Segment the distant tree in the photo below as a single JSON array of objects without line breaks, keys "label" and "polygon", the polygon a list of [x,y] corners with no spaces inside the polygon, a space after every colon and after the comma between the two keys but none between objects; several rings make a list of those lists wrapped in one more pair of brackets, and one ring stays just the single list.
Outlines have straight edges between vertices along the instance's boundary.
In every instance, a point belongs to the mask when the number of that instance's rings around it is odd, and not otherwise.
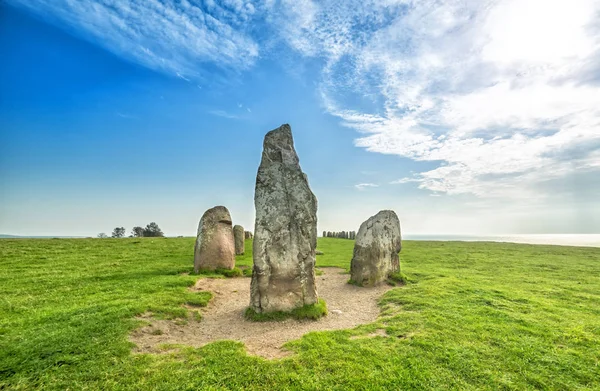
[{"label": "distant tree", "polygon": [[97,238],[108,238],[108,236],[104,233],[99,233],[97,236]]},{"label": "distant tree", "polygon": [[152,222],[146,226],[143,231],[143,236],[148,237],[163,237],[164,235],[163,233],[159,227],[155,222]]},{"label": "distant tree", "polygon": [[138,226],[137,226],[132,229],[131,237],[143,237],[144,235],[144,230],[142,227]]},{"label": "distant tree", "polygon": [[113,231],[111,237],[114,238],[121,238],[125,236],[125,228],[123,227],[115,227]]}]

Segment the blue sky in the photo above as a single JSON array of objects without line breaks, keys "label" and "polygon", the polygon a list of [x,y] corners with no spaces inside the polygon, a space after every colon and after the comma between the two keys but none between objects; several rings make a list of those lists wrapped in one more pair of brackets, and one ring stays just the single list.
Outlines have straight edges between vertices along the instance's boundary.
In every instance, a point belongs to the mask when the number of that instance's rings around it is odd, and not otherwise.
[{"label": "blue sky", "polygon": [[343,8],[333,1],[117,1],[8,0],[0,5],[0,233],[28,235],[89,235],[156,221],[168,235],[193,235],[202,212],[215,205],[227,205],[235,222],[252,228],[254,182],[265,132],[290,122],[302,166],[319,201],[319,230],[356,230],[362,221],[384,208],[397,211],[405,234],[600,233],[600,2],[594,0],[419,1],[393,0],[345,2]]}]

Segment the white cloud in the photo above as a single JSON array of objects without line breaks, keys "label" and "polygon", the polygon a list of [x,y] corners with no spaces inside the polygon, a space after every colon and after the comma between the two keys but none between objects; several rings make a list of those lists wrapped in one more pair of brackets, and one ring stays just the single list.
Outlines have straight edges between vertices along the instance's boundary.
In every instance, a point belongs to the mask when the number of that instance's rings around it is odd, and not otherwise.
[{"label": "white cloud", "polygon": [[358,190],[364,190],[368,188],[372,188],[379,187],[379,185],[378,184],[370,183],[359,183],[361,184],[356,184],[354,187]]},{"label": "white cloud", "polygon": [[223,67],[246,68],[253,64],[259,53],[259,46],[245,31],[247,21],[256,11],[250,2],[239,0],[226,1],[220,4],[210,1],[206,3],[204,9],[200,4],[186,0],[179,1],[139,0],[104,1],[84,0],[77,1],[67,0],[8,0],[9,3],[29,9],[40,16],[52,22],[102,46],[118,55],[152,69],[168,73],[186,80],[198,77],[203,64],[209,62],[216,63]]},{"label": "white cloud", "polygon": [[212,110],[208,111],[208,113],[213,115],[225,118],[232,119],[238,119],[239,117],[237,115],[226,112],[228,111],[222,110]]},{"label": "white cloud", "polygon": [[[448,194],[470,193],[480,196],[537,197],[535,183],[585,170],[597,169],[600,144],[600,83],[590,81],[591,69],[600,69],[600,2],[593,0],[414,1],[356,2],[347,7],[337,7],[334,2],[309,3],[299,24],[310,26],[310,31],[289,29],[293,34],[290,45],[306,55],[319,55],[326,59],[320,93],[326,110],[341,119],[343,124],[364,133],[354,144],[373,152],[399,155],[419,161],[441,162],[439,167],[394,182],[399,183],[417,182],[421,188]],[[373,103],[381,102],[377,111],[365,111],[354,101],[374,96]],[[577,150],[582,156],[563,154],[564,150]],[[357,32],[357,26],[368,27]],[[581,148],[596,144],[595,148]]]}]

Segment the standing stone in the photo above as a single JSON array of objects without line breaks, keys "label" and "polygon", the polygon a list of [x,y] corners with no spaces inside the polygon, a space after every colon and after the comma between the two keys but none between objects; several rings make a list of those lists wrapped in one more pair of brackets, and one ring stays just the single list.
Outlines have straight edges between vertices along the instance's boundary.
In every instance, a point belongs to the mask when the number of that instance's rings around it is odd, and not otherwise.
[{"label": "standing stone", "polygon": [[235,249],[235,254],[238,255],[243,255],[244,253],[244,228],[240,225],[235,225],[233,228],[234,239]]},{"label": "standing stone", "polygon": [[244,235],[245,239],[252,239],[253,237],[253,235],[251,231],[245,231]]},{"label": "standing stone", "polygon": [[401,249],[401,233],[399,220],[395,212],[390,210],[384,210],[362,223],[356,236],[353,257],[351,261],[351,280],[360,285],[365,286],[371,286],[386,280],[390,274],[400,271],[399,258],[398,254]]},{"label": "standing stone", "polygon": [[266,134],[264,139],[262,158],[257,175],[255,193],[256,218],[255,223],[255,236],[253,244],[253,271],[251,285],[251,307],[258,313],[289,310],[318,302],[315,280],[315,253],[317,238],[317,200],[310,188],[306,174],[302,172],[293,143],[293,139],[290,126],[286,124]]},{"label": "standing stone", "polygon": [[326,237],[326,231],[323,231],[322,237]]},{"label": "standing stone", "polygon": [[201,269],[214,270],[218,268],[229,269],[233,269],[235,265],[234,239],[233,234],[231,217],[227,208],[223,206],[216,206],[206,211],[199,222],[195,247],[194,262],[194,271],[197,272]]}]

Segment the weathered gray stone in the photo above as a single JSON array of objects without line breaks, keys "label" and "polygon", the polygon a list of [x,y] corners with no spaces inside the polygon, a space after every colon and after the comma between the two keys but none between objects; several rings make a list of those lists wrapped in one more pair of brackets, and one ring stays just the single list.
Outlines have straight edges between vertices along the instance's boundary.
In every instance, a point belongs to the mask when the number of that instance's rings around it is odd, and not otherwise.
[{"label": "weathered gray stone", "polygon": [[235,255],[240,255],[244,254],[244,238],[245,240],[244,228],[240,225],[235,225],[233,228],[235,251]]},{"label": "weathered gray stone", "polygon": [[257,175],[255,193],[256,220],[253,247],[253,269],[250,306],[258,313],[278,311],[288,311],[318,301],[315,279],[315,254],[317,235],[317,200],[309,186],[307,176],[302,172],[293,143],[293,139],[290,126],[286,124],[268,133],[265,137],[261,162]]},{"label": "weathered gray stone", "polygon": [[399,257],[398,254],[401,249],[401,232],[399,219],[394,211],[388,210],[384,210],[362,223],[356,236],[353,257],[351,261],[351,280],[356,283],[363,286],[370,286],[375,285],[386,280],[392,273],[400,271]]},{"label": "weathered gray stone", "polygon": [[201,269],[213,270],[218,268],[233,269],[235,265],[235,261],[234,240],[232,228],[232,223],[230,214],[226,207],[222,206],[216,206],[206,211],[200,220],[198,228],[194,254],[194,269],[196,273]]},{"label": "weathered gray stone", "polygon": [[252,239],[253,237],[253,235],[251,231],[245,231],[244,235],[245,239]]}]

